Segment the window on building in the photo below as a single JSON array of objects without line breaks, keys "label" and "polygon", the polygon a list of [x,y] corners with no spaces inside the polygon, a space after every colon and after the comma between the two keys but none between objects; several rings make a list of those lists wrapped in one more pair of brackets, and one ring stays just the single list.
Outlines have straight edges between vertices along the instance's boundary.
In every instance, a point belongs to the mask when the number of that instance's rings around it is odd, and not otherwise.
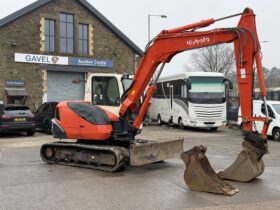
[{"label": "window on building", "polygon": [[44,29],[45,37],[45,51],[50,52],[55,52],[55,21],[50,19],[45,19],[45,31]]},{"label": "window on building", "polygon": [[83,55],[87,55],[88,53],[88,25],[86,24],[79,24],[79,54]]},{"label": "window on building", "polygon": [[60,51],[63,53],[73,53],[74,49],[74,15],[70,14],[62,13],[60,15]]}]

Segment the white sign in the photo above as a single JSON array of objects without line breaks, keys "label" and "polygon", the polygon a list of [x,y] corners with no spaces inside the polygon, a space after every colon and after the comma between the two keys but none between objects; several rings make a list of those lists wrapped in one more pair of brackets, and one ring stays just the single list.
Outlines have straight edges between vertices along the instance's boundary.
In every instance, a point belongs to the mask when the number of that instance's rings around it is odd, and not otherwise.
[{"label": "white sign", "polygon": [[241,78],[244,79],[246,78],[246,69],[242,68],[244,69],[239,70],[241,71]]},{"label": "white sign", "polygon": [[31,54],[15,53],[15,62],[33,63],[44,64],[62,65],[67,65],[69,64],[69,60],[68,57],[57,56],[45,55]]}]

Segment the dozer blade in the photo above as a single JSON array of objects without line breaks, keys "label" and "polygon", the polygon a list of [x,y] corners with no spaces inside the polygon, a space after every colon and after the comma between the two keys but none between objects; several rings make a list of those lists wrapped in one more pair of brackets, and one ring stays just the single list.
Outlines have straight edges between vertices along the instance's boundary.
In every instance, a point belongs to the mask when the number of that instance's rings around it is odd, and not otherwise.
[{"label": "dozer blade", "polygon": [[216,173],[211,166],[205,154],[207,149],[206,147],[201,145],[202,146],[196,146],[189,150],[181,153],[181,159],[185,162],[186,168],[184,175],[184,179],[186,184],[191,190],[198,191],[208,192],[227,195],[235,195],[239,190],[235,188],[221,179]]},{"label": "dozer blade", "polygon": [[264,154],[268,153],[267,148],[267,143],[266,139],[261,138],[260,134],[250,133],[249,134],[245,136],[245,141],[242,143],[243,149],[239,154],[238,156],[231,166],[225,170],[218,173],[221,178],[231,180],[243,182],[248,182],[257,177],[261,175],[264,171],[264,163],[262,159],[261,159]]},{"label": "dozer blade", "polygon": [[183,143],[184,139],[178,139],[176,140],[161,141],[141,140],[134,140],[134,142],[130,147],[129,151],[130,155],[130,165],[138,166],[161,161],[177,156],[179,157],[180,154],[183,150]]}]

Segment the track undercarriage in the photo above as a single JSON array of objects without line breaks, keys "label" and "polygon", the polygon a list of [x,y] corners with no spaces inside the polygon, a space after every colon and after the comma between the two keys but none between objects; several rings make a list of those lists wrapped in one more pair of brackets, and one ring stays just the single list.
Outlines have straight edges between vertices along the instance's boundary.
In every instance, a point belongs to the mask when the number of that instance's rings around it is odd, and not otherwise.
[{"label": "track undercarriage", "polygon": [[44,161],[51,164],[55,164],[64,165],[94,169],[110,172],[114,172],[122,169],[129,165],[142,165],[160,161],[173,157],[179,154],[183,151],[183,139],[176,139],[178,140],[156,142],[158,141],[138,140],[134,140],[130,146],[126,147],[103,145],[84,143],[78,143],[64,142],[62,141],[44,144],[41,148],[41,156]]}]

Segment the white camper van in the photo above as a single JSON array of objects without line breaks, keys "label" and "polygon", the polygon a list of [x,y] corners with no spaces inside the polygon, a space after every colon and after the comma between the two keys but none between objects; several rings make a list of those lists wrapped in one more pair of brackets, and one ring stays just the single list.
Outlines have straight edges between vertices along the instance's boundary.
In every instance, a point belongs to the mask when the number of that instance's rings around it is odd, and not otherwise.
[{"label": "white camper van", "polygon": [[[272,121],[269,126],[267,134],[268,136],[272,136],[273,139],[277,141],[280,141],[280,101],[267,101],[269,117],[273,118],[272,119]],[[265,115],[265,109],[263,101],[259,100],[254,100],[253,103],[253,115],[256,117],[264,117]],[[255,122],[255,126],[253,126],[253,128],[254,130],[259,132],[260,134],[263,124],[263,122]],[[242,119],[243,118],[239,117],[238,120],[237,124],[241,126],[242,124]],[[241,115],[241,111],[239,108],[239,115],[240,117]]]},{"label": "white camper van", "polygon": [[225,83],[228,80],[224,78],[223,73],[203,72],[187,72],[172,76],[161,78],[158,82],[156,91],[153,96],[151,101],[151,105],[149,109],[149,117],[152,119],[156,119],[159,125],[163,123],[169,123],[178,124],[182,129],[185,126],[205,128],[209,128],[215,131],[218,127],[226,124],[226,106]]}]

